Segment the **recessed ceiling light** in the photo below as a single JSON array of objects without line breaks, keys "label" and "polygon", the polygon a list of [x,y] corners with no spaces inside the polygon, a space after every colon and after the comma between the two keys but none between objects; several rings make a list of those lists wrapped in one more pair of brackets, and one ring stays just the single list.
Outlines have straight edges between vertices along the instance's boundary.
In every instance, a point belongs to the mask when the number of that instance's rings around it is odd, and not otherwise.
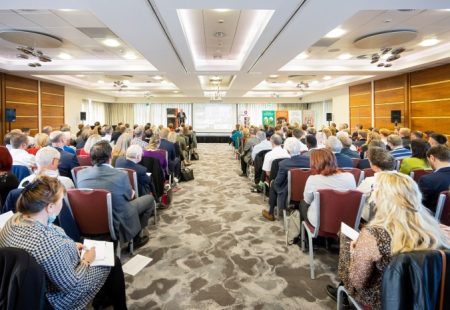
[{"label": "recessed ceiling light", "polygon": [[105,82],[102,80],[98,80],[97,83],[99,84],[103,84]]},{"label": "recessed ceiling light", "polygon": [[156,75],[152,77],[156,80],[162,80],[162,76]]},{"label": "recessed ceiling light", "polygon": [[72,59],[72,56],[71,55],[67,53],[62,52],[57,56],[61,59],[66,60]]},{"label": "recessed ceiling light", "polygon": [[227,12],[232,10],[230,9],[214,9],[213,11],[221,13]]},{"label": "recessed ceiling light", "polygon": [[309,57],[309,54],[307,52],[303,52],[301,53],[295,57],[295,59],[299,59],[302,60],[300,59],[305,59]]},{"label": "recessed ceiling light", "polygon": [[128,80],[123,80],[123,82],[122,80],[123,84],[128,84],[131,82]]},{"label": "recessed ceiling light", "polygon": [[180,92],[178,90],[174,90],[173,93],[175,93],[175,94]]},{"label": "recessed ceiling light", "polygon": [[317,85],[319,82],[316,80],[314,80],[310,82],[310,85]]},{"label": "recessed ceiling light", "polygon": [[64,12],[68,12],[77,11],[76,9],[59,9],[58,11]]},{"label": "recessed ceiling light", "polygon": [[277,78],[279,76],[277,75],[271,75],[268,77],[273,78]]},{"label": "recessed ceiling light", "polygon": [[324,80],[330,80],[331,78],[331,76],[327,75],[328,76],[324,76],[323,79]]},{"label": "recessed ceiling light", "polygon": [[338,59],[344,60],[347,60],[352,58],[352,55],[348,53],[345,53],[340,55],[339,54]]},{"label": "recessed ceiling light", "polygon": [[121,44],[118,40],[110,38],[108,39],[106,39],[102,41],[103,44],[110,47],[117,47],[121,45]]},{"label": "recessed ceiling light", "polygon": [[123,57],[130,60],[134,60],[138,58],[137,57],[135,53],[131,52],[128,52],[124,54]]},{"label": "recessed ceiling light", "polygon": [[82,78],[86,76],[84,75],[76,75],[76,77]]},{"label": "recessed ceiling light", "polygon": [[222,80],[220,76],[214,76],[210,78],[210,80],[215,81],[217,81]]},{"label": "recessed ceiling light", "polygon": [[336,28],[332,30],[324,36],[327,38],[338,38],[345,34],[346,32],[347,31],[339,27]]},{"label": "recessed ceiling light", "polygon": [[420,46],[427,47],[433,46],[441,42],[439,41],[441,40],[439,40],[435,38],[427,38],[429,39],[425,39],[419,43]]}]

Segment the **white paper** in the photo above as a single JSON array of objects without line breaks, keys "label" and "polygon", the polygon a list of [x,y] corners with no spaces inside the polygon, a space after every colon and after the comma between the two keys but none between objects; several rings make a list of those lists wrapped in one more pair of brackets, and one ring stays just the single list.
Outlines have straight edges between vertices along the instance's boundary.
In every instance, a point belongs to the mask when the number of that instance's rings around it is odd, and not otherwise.
[{"label": "white paper", "polygon": [[122,266],[123,272],[128,274],[134,276],[153,260],[152,258],[147,257],[140,255],[136,255],[136,256],[129,260],[126,264]]},{"label": "white paper", "polygon": [[14,214],[12,211],[9,211],[3,214],[0,214],[0,230],[4,227],[6,223]]},{"label": "white paper", "polygon": [[[90,266],[114,266],[114,247],[112,242],[85,239],[83,244],[87,251],[95,245],[96,257],[94,261]],[[83,250],[80,257],[83,257],[85,250]]]},{"label": "white paper", "polygon": [[148,177],[151,177],[152,173],[150,172],[148,172],[146,173]]},{"label": "white paper", "polygon": [[342,222],[341,225],[341,232],[352,240],[356,240],[358,238],[359,234],[359,233],[349,226]]}]

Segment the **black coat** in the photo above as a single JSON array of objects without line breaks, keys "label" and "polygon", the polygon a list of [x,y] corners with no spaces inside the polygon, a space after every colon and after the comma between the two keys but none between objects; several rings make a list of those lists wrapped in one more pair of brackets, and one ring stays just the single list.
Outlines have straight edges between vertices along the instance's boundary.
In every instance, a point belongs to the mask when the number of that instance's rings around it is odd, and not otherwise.
[{"label": "black coat", "polygon": [[147,172],[147,168],[142,165],[137,164],[132,161],[128,160],[124,157],[120,157],[116,160],[116,164],[115,167],[118,168],[124,168],[131,169],[135,171],[136,171],[138,186],[138,190],[139,196],[140,196],[151,193],[152,183],[151,178],[146,174]]},{"label": "black coat", "polygon": [[152,173],[151,177],[155,192],[154,191],[153,195],[155,198],[155,200],[159,200],[159,198],[163,195],[164,189],[165,175],[160,163],[160,162],[157,158],[149,157],[143,157],[140,163],[139,164],[145,167],[147,171],[148,172]]},{"label": "black coat", "polygon": [[68,177],[68,178],[72,179],[72,177],[71,170],[75,167],[79,166],[79,163],[77,157],[73,154],[65,151],[61,148],[57,147],[54,148],[59,151],[61,156],[60,159],[58,166],[59,174],[62,176]]},{"label": "black coat", "polygon": [[423,203],[426,207],[435,212],[437,202],[440,192],[448,190],[450,186],[450,167],[446,167],[427,175],[421,177],[418,184],[421,191],[423,195]]}]

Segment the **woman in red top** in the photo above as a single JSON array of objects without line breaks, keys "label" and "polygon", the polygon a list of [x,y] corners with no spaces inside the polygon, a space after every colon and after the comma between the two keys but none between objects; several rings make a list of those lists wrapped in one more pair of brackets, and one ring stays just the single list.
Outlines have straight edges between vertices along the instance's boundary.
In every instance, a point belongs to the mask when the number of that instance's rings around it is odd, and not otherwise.
[{"label": "woman in red top", "polygon": [[35,135],[34,140],[35,138],[35,143],[34,147],[30,148],[27,149],[27,152],[33,155],[36,155],[37,151],[43,147],[45,147],[49,145],[49,137],[47,134],[43,133],[39,133]]}]

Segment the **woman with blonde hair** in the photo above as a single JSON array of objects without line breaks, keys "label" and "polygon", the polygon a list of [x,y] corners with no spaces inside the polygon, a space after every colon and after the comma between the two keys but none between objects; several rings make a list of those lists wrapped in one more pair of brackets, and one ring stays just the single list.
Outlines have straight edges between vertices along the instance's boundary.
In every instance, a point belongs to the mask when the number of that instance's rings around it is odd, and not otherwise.
[{"label": "woman with blonde hair", "polygon": [[90,135],[86,142],[84,146],[80,151],[80,154],[78,155],[85,156],[90,156],[90,151],[93,145],[99,141],[103,140],[101,139],[103,138],[99,135],[95,133],[91,135]]},{"label": "woman with blonde hair", "polygon": [[[394,255],[406,252],[414,251],[440,249],[449,249],[450,245],[438,223],[422,204],[422,195],[416,183],[409,176],[396,172],[378,172],[375,177],[375,182],[371,199],[375,207],[375,216],[361,231],[357,240],[350,243],[349,254],[346,247],[341,247],[340,260],[339,264],[340,276],[349,294],[359,302],[373,309],[381,309],[381,288],[383,273]],[[329,294],[332,288],[327,287]]]},{"label": "woman with blonde hair", "polygon": [[31,148],[27,149],[27,152],[31,154],[36,155],[37,151],[40,149],[49,145],[49,137],[47,134],[43,133],[37,133],[34,137],[34,139],[35,143],[33,148]]},{"label": "woman with blonde hair", "polygon": [[118,139],[112,150],[112,166],[115,166],[115,163],[118,157],[124,157],[126,156],[126,152],[128,148],[131,144],[131,141],[133,137],[131,134],[127,133],[123,133]]}]

